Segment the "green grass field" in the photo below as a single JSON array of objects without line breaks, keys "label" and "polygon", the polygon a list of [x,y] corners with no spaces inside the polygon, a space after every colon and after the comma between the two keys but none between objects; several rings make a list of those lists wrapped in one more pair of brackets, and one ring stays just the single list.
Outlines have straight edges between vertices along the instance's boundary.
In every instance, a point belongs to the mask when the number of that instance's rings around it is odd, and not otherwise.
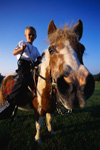
[{"label": "green grass field", "polygon": [[0,121],[0,150],[100,150],[100,83],[96,83],[95,91],[93,95],[87,102],[87,107],[84,109],[77,109],[73,111],[73,113],[67,116],[62,116],[55,112],[53,123],[54,131],[55,129],[56,134],[54,135],[49,134],[46,128],[45,121],[44,119],[44,122],[43,127],[41,132],[43,144],[40,147],[34,140],[35,132],[35,128],[34,115],[32,112],[28,112],[18,111],[18,118],[12,123],[11,124],[9,119]]}]

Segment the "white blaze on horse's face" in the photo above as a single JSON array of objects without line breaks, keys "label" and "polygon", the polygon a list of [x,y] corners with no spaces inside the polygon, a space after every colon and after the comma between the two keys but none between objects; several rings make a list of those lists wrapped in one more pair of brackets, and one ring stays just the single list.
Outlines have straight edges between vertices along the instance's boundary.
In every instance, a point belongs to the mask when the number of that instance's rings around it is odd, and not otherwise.
[{"label": "white blaze on horse's face", "polygon": [[83,64],[81,64],[78,58],[77,54],[73,48],[71,46],[69,42],[70,41],[66,41],[64,44],[64,48],[59,50],[56,47],[56,51],[54,55],[53,53],[53,56],[49,57],[51,58],[50,61],[52,75],[54,80],[57,81],[57,80],[61,75],[65,75],[65,79],[68,83],[73,82],[75,84],[79,84],[80,86],[86,83],[86,78],[89,74],[88,70],[87,70]]},{"label": "white blaze on horse's face", "polygon": [[75,51],[71,46],[69,42],[70,41],[67,41],[63,44],[65,45],[64,49],[60,50],[60,52],[59,53],[64,56],[64,60],[63,65],[65,70],[67,71],[67,68],[69,73],[70,69],[70,68],[65,67],[68,66],[70,66],[73,71],[79,70],[78,69],[80,65],[80,63],[77,57],[77,55]]}]

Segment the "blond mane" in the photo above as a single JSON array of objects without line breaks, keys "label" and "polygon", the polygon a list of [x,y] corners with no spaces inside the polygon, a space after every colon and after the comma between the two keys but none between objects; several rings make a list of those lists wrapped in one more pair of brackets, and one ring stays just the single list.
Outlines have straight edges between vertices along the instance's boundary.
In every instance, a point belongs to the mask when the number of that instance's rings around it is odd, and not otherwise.
[{"label": "blond mane", "polygon": [[72,26],[68,27],[68,24],[67,24],[62,28],[64,29],[58,28],[55,30],[56,31],[48,35],[48,40],[49,38],[50,43],[58,42],[59,41],[63,42],[68,39],[69,40],[72,42],[77,41],[78,41],[78,38],[75,32],[74,31]]}]

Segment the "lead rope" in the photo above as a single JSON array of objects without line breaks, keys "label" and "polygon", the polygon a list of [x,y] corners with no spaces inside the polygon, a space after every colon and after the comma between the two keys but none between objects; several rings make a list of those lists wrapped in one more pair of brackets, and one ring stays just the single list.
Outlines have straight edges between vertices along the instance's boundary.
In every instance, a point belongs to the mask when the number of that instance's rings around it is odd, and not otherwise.
[{"label": "lead rope", "polygon": [[[62,115],[66,115],[66,116],[72,113],[72,109],[65,110],[65,111],[61,109],[61,108],[57,102],[56,103],[56,109],[58,113],[58,114]],[[56,90],[57,92],[56,86],[57,86],[55,82],[53,80],[52,85],[52,87],[50,91],[52,90],[52,97],[55,101],[56,97]],[[54,91],[55,89],[55,97],[54,94],[53,89]],[[61,99],[60,102],[62,103]],[[53,96],[54,96],[54,97],[53,98]]]},{"label": "lead rope", "polygon": [[68,115],[72,113],[72,109],[68,109],[67,111],[62,110],[59,106],[58,108],[58,104],[56,102],[56,107],[57,105],[56,109],[59,114],[64,115]]}]

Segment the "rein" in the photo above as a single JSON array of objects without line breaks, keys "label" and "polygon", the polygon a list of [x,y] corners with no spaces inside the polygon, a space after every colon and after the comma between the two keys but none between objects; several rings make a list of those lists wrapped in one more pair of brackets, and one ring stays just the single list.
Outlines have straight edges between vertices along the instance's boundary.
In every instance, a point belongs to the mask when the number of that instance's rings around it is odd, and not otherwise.
[{"label": "rein", "polygon": [[[50,80],[46,78],[45,78],[36,72],[36,75],[40,76],[42,79],[50,83],[52,83],[51,80]],[[30,56],[30,60],[33,66],[34,66],[34,63],[32,59],[31,58],[31,54],[28,46],[27,46]],[[33,70],[34,70],[34,69],[33,68]]]},{"label": "rein", "polygon": [[[37,73],[38,76],[41,77],[41,78],[49,83],[52,83],[52,81],[46,78],[45,78],[39,74]],[[51,78],[52,78],[52,77],[51,76]]]}]

